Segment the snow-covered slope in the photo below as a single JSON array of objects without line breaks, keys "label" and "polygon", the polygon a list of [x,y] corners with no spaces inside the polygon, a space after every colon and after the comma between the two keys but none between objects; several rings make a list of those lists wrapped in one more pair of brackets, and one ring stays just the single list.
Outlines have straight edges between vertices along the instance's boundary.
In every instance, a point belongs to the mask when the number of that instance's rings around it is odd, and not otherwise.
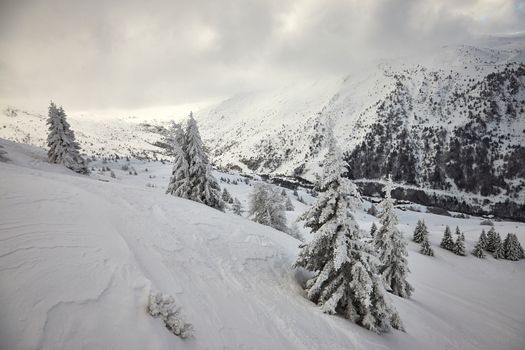
[{"label": "snow-covered slope", "polygon": [[[304,274],[289,267],[295,258],[299,242],[283,233],[229,213],[222,213],[199,204],[163,194],[170,171],[169,164],[133,160],[129,163],[139,174],[135,176],[120,168],[128,162],[90,163],[94,168],[111,167],[117,178],[96,169],[89,177],[77,175],[59,166],[47,164],[44,150],[0,140],[11,161],[0,165],[0,349],[13,349],[294,349],[522,349],[525,342],[525,312],[521,294],[525,286],[525,259],[518,262],[457,256],[437,248],[445,224],[461,227],[467,237],[467,249],[471,250],[481,230],[480,218],[460,219],[399,210],[400,229],[408,237],[418,219],[426,219],[436,256],[432,258],[418,254],[416,244],[409,243],[410,282],[417,288],[414,297],[409,300],[392,297],[408,330],[380,336],[367,331],[342,318],[324,314],[304,297],[300,285]],[[195,325],[195,337],[183,341],[169,333],[160,320],[151,318],[145,311],[148,295],[153,290],[173,295],[188,321]],[[501,233],[514,232],[525,243],[525,223],[495,222],[496,228]],[[246,203],[251,184],[225,185],[232,194]],[[355,216],[363,229],[368,229],[375,219],[360,210]],[[290,220],[306,207],[294,200],[297,211],[288,214]],[[313,199],[300,189],[300,193],[309,203]],[[234,179],[237,175],[217,174]]]}]

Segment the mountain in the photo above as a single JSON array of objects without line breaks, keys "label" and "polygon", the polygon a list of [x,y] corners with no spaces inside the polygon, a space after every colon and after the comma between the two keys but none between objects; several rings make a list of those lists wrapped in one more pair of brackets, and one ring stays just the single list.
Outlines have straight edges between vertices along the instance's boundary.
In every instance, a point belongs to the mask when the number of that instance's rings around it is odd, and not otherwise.
[{"label": "mountain", "polygon": [[[481,217],[455,218],[426,213],[424,207],[417,207],[422,212],[395,210],[400,220],[399,228],[405,237],[410,237],[418,220],[425,220],[436,257],[420,255],[418,243],[408,242],[409,281],[416,289],[411,300],[390,296],[405,325],[406,333],[397,331],[381,336],[366,330],[341,317],[325,314],[306,298],[301,286],[307,276],[305,271],[292,269],[300,242],[281,232],[228,212],[221,212],[200,204],[164,194],[172,166],[158,161],[136,160],[93,160],[90,165],[95,169],[89,176],[79,175],[61,166],[47,163],[45,150],[0,139],[0,147],[8,160],[0,162],[0,348],[5,349],[146,349],[368,349],[440,349],[463,350],[522,349],[525,342],[525,309],[521,307],[525,285],[525,260],[511,261],[458,256],[438,247],[445,225],[458,226],[465,232],[467,252],[473,248],[481,230]],[[185,319],[194,325],[194,337],[182,340],[168,331],[161,320],[148,316],[146,309],[149,293],[158,291],[173,296]],[[220,184],[246,206],[254,181]],[[523,245],[525,241],[525,224],[500,220],[493,225],[499,233],[516,233]],[[288,191],[296,210],[287,214],[289,223],[312,204],[313,198],[301,188],[297,191],[308,203],[303,205]],[[365,213],[364,208],[357,208],[354,217],[365,231],[378,219]],[[217,178],[238,179],[238,175],[216,173]],[[136,169],[138,175],[129,175],[127,167]]]},{"label": "mountain", "polygon": [[[399,186],[395,196],[417,202],[480,215],[493,213],[499,216],[525,220],[525,34],[502,37],[482,37],[471,45],[444,47],[431,54],[394,60],[386,60],[343,78],[321,79],[312,83],[291,85],[278,89],[243,93],[195,113],[214,164],[222,169],[261,174],[294,176],[313,181],[322,166],[324,137],[328,120],[333,120],[335,132],[349,165],[349,176],[358,182],[365,195],[380,193],[381,179],[390,174]],[[73,113],[69,118],[84,151],[88,153],[109,156],[116,154],[155,159],[163,157],[160,139],[168,123],[152,115],[149,119],[127,118],[94,119]],[[45,116],[8,106],[0,117],[0,137],[41,146],[45,144]]]}]

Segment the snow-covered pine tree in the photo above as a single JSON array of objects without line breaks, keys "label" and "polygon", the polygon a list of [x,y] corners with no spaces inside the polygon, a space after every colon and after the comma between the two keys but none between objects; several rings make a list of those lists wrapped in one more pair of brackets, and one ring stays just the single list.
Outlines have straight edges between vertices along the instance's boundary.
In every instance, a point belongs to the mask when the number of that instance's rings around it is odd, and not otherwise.
[{"label": "snow-covered pine tree", "polygon": [[484,247],[483,234],[484,236],[484,230],[483,230],[472,252],[473,255],[479,258],[485,258]]},{"label": "snow-covered pine tree", "polygon": [[304,268],[315,273],[314,277],[307,281],[306,290],[308,298],[320,306],[324,312],[332,314],[337,313],[368,329],[378,333],[386,332],[391,327],[402,330],[401,320],[386,294],[380,277],[377,273],[378,261],[372,246],[362,239],[360,231],[351,212],[360,198],[355,185],[343,175],[346,170],[342,160],[342,156],[332,135],[328,140],[328,151],[323,169],[323,175],[316,185],[318,196],[314,205],[300,217],[315,236],[310,242],[302,245],[299,256],[294,266]]},{"label": "snow-covered pine tree", "polygon": [[374,237],[376,232],[377,232],[377,227],[375,223],[376,222],[373,222],[370,230],[370,236],[373,237]]},{"label": "snow-covered pine tree", "polygon": [[254,188],[250,196],[250,204],[249,213],[252,220],[261,224],[269,226],[284,232],[288,232],[286,221],[284,198],[270,185],[266,183],[259,183],[254,186]]},{"label": "snow-covered pine tree", "polygon": [[452,238],[452,235],[449,226],[446,226],[444,233],[444,235],[440,244],[440,248],[441,247],[450,251],[453,251],[454,249],[455,244]]},{"label": "snow-covered pine tree", "polygon": [[418,220],[417,224],[414,231],[413,237],[413,241],[417,243],[422,243],[425,237],[428,236],[428,230],[423,220]]},{"label": "snow-covered pine tree", "polygon": [[[466,255],[465,246],[465,238],[463,233],[461,232],[460,232],[456,239],[455,243],[454,244],[453,252],[457,255],[461,256],[465,256]],[[460,230],[455,230],[458,231]]]},{"label": "snow-covered pine tree", "polygon": [[220,210],[224,210],[224,203],[221,197],[220,187],[217,181],[211,173],[211,167],[209,163],[208,156],[205,151],[196,121],[190,111],[185,136],[185,151],[187,156],[188,164],[189,185],[190,189],[189,198],[195,201],[200,202],[209,206]]},{"label": "snow-covered pine tree", "polygon": [[281,196],[286,197],[287,197],[287,193],[286,193],[285,189],[282,189],[281,194]]},{"label": "snow-covered pine tree", "polygon": [[222,200],[226,203],[233,203],[233,199],[230,194],[226,188],[224,188],[222,194]]},{"label": "snow-covered pine tree", "polygon": [[501,242],[501,238],[499,234],[500,233],[496,233],[494,240],[494,245],[495,249],[493,255],[495,259],[504,259],[505,257],[505,251],[503,243]]},{"label": "snow-covered pine tree", "polygon": [[[495,252],[495,251],[497,247],[497,241],[499,236],[500,235],[496,232],[494,227],[491,227],[487,234],[487,242],[486,247],[485,249],[489,252]],[[501,241],[501,238],[498,239]]]},{"label": "snow-covered pine tree", "polygon": [[427,234],[426,236],[425,234],[421,243],[420,253],[424,255],[430,256],[434,256],[434,254],[433,250],[430,245]]},{"label": "snow-covered pine tree", "polygon": [[90,174],[85,160],[81,157],[79,152],[80,148],[79,144],[76,142],[74,133],[66,119],[66,115],[62,107],[58,108],[52,101],[49,106],[47,123],[49,132],[48,134],[47,143],[49,148],[48,153],[48,158],[51,163],[60,164],[78,173],[85,174]]},{"label": "snow-covered pine tree", "polygon": [[241,202],[236,198],[234,198],[233,205],[232,204],[232,209],[234,213],[235,214],[241,216],[243,211]]},{"label": "snow-covered pine tree", "polygon": [[406,280],[407,275],[410,271],[407,265],[406,257],[408,254],[406,248],[407,244],[397,227],[398,219],[394,212],[394,206],[391,196],[392,184],[390,178],[385,187],[385,197],[381,203],[381,210],[380,220],[381,226],[378,230],[375,236],[375,246],[379,253],[380,266],[379,271],[383,278],[388,291],[403,298],[409,298],[414,289]]},{"label": "snow-covered pine tree", "polygon": [[291,211],[295,210],[295,208],[292,203],[289,197],[286,197],[285,207],[286,211]]},{"label": "snow-covered pine tree", "polygon": [[173,158],[173,164],[172,173],[166,193],[183,198],[189,199],[191,190],[189,179],[189,166],[187,156],[185,150],[186,147],[185,142],[185,135],[180,124],[172,122],[169,132],[170,136],[166,138],[167,142],[172,142],[169,146],[170,153]]},{"label": "snow-covered pine tree", "polygon": [[484,229],[483,228],[479,238],[479,242],[482,250],[485,250],[487,246],[488,240],[486,233]]},{"label": "snow-covered pine tree", "polygon": [[524,257],[524,251],[516,235],[511,233],[508,233],[504,241],[503,246],[505,257],[505,259],[514,261],[518,261]]},{"label": "snow-covered pine tree", "polygon": [[458,226],[457,225],[455,232],[455,233],[458,237],[461,233],[461,232]]}]

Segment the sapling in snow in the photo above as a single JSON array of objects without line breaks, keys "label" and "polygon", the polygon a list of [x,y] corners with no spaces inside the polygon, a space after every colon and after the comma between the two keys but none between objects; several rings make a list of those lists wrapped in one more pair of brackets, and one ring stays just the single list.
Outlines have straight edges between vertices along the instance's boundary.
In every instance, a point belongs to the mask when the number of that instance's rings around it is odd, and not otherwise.
[{"label": "sapling in snow", "polygon": [[423,240],[421,243],[420,253],[424,255],[430,256],[434,256],[434,254],[433,250],[430,245],[428,238],[428,236],[424,236]]}]

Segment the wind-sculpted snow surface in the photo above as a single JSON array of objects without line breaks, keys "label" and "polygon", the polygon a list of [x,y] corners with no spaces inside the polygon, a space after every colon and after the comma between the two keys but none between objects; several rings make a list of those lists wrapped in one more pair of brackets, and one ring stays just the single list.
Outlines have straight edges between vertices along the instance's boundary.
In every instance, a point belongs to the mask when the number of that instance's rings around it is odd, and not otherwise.
[{"label": "wind-sculpted snow surface", "polygon": [[[116,178],[95,171],[87,178],[45,161],[45,151],[0,140],[11,160],[0,165],[0,349],[355,349],[522,349],[525,342],[525,311],[522,294],[525,287],[525,259],[515,262],[458,256],[437,247],[445,223],[460,226],[466,237],[467,251],[472,249],[481,231],[478,218],[465,220],[420,213],[398,211],[401,232],[411,234],[418,219],[424,219],[428,227],[430,243],[435,247],[435,257],[420,255],[417,244],[409,243],[410,280],[418,292],[409,301],[391,296],[406,328],[406,333],[394,331],[381,337],[342,318],[325,314],[304,296],[301,284],[306,279],[305,272],[291,270],[299,242],[286,234],[231,213],[223,213],[200,204],[164,194],[171,167],[160,163],[134,163],[140,174],[134,177],[114,167]],[[168,331],[162,321],[147,315],[148,297],[153,290],[173,296],[188,322],[194,325],[194,337],[182,340]],[[517,223],[495,222],[496,231],[516,233],[523,245],[525,235],[525,225]],[[245,202],[252,187],[243,183],[227,186],[229,193]],[[366,231],[375,218],[359,210],[355,218]],[[301,189],[298,193],[310,203],[312,199]],[[292,198],[297,211],[306,207]],[[145,187],[148,181],[156,186]],[[287,212],[292,217],[299,213]]]}]

